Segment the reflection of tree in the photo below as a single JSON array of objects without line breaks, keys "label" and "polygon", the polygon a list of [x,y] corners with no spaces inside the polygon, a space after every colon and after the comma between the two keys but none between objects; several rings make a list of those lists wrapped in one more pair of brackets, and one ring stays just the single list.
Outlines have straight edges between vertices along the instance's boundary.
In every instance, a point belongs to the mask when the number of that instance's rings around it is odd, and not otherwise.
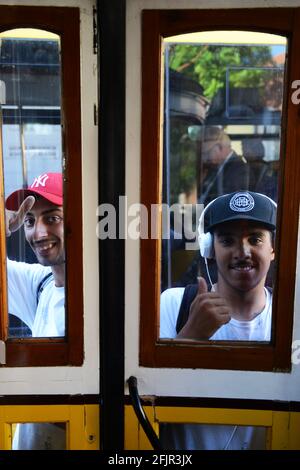
[{"label": "reflection of tree", "polygon": [[[226,79],[226,70],[229,66],[233,67],[259,67],[276,65],[272,59],[271,47],[267,46],[228,46],[172,44],[169,50],[169,66],[174,70],[183,72],[188,76],[195,80],[203,86],[204,90],[204,95],[211,100],[219,89],[225,87]],[[237,70],[232,74],[230,80],[233,87],[252,87],[263,86],[267,78],[265,72],[261,70],[244,69]]]},{"label": "reflection of tree", "polygon": [[[169,49],[169,67],[192,82],[201,86],[201,92],[210,102],[209,115],[214,117],[223,116],[225,111],[226,71],[231,70],[227,77],[230,88],[230,114],[246,117],[261,116],[264,108],[279,109],[282,98],[282,87],[283,73],[281,68],[273,69],[279,65],[273,59],[271,46],[260,46],[238,45],[234,46],[208,45],[170,44]],[[195,188],[199,166],[198,158],[200,149],[195,141],[191,141],[187,135],[187,127],[194,123],[173,116],[172,120],[170,138],[170,203],[178,202],[178,194],[185,193],[187,197]],[[187,85],[181,77],[180,84],[182,94],[186,91]]]},{"label": "reflection of tree", "polygon": [[176,120],[172,121],[170,140],[170,153],[172,157],[170,160],[170,180],[171,184],[170,191],[170,204],[178,203],[178,195],[182,193],[188,194],[192,191],[196,181],[197,159],[196,142],[191,141],[188,137],[187,132],[187,123],[182,120]]}]

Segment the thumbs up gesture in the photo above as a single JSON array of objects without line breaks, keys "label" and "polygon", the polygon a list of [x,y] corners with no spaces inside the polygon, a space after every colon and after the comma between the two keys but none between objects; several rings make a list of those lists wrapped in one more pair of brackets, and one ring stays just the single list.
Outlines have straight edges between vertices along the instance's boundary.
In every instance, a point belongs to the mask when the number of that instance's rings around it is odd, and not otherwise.
[{"label": "thumbs up gesture", "polygon": [[6,236],[10,236],[12,232],[17,231],[23,224],[25,214],[32,208],[35,202],[35,200],[34,196],[28,196],[22,203],[17,211],[6,210],[5,212],[6,218]]},{"label": "thumbs up gesture", "polygon": [[190,311],[188,320],[178,334],[177,338],[182,338],[198,340],[207,340],[223,325],[230,321],[229,307],[224,299],[216,292],[208,292],[207,284],[204,278],[200,276],[198,283],[198,291],[196,296],[190,307]]}]

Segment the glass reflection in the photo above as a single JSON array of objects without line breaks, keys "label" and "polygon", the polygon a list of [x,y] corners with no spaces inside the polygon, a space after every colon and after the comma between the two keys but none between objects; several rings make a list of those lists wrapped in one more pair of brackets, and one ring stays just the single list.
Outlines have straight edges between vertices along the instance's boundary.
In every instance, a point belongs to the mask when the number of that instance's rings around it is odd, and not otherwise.
[{"label": "glass reflection", "polygon": [[[163,219],[161,292],[173,287],[179,287],[171,305],[163,299],[162,308],[169,313],[161,315],[161,337],[177,338],[176,321],[180,309],[184,287],[197,284],[200,277],[204,279],[202,290],[218,289],[220,282],[220,267],[214,256],[205,256],[199,251],[198,236],[199,217],[203,208],[222,195],[250,191],[247,208],[251,207],[251,194],[263,194],[276,203],[278,196],[278,181],[281,122],[286,52],[286,38],[268,34],[230,31],[230,42],[226,44],[226,35],[221,31],[167,38],[164,43],[165,78],[164,121],[163,200],[171,209],[167,215],[170,220],[169,224]],[[270,235],[262,234],[269,245],[266,265],[270,266],[259,281],[264,278],[267,289],[261,291],[257,314],[273,301],[269,296],[274,280],[273,224],[247,227],[249,244],[251,230],[267,229]],[[243,260],[244,265],[239,267],[239,275],[255,268]],[[212,226],[213,250],[216,238]],[[251,317],[243,317],[246,321],[255,317],[253,311]],[[274,204],[268,214],[273,217]],[[168,292],[161,297],[165,299],[172,293]],[[252,335],[248,338],[236,338],[242,340],[252,340]],[[173,327],[164,329],[166,322]],[[266,222],[256,217],[255,221]],[[262,340],[259,335],[253,340]],[[209,231],[204,225],[203,232]],[[263,340],[269,340],[268,334]]]},{"label": "glass reflection", "polygon": [[12,450],[66,450],[66,423],[62,422],[60,423],[17,423],[12,425],[12,432],[13,436],[12,441]]},{"label": "glass reflection", "polygon": [[267,428],[260,426],[222,425],[215,424],[175,423],[160,423],[160,438],[164,449],[171,450],[263,450],[267,450]]},{"label": "glass reflection", "polygon": [[9,337],[48,337],[65,335],[64,286],[65,280],[63,214],[62,140],[61,131],[61,81],[60,40],[58,35],[35,29],[15,29],[0,34],[0,78],[5,90],[5,100],[1,103],[3,159],[4,169],[4,186],[6,205],[7,255],[9,319]]}]

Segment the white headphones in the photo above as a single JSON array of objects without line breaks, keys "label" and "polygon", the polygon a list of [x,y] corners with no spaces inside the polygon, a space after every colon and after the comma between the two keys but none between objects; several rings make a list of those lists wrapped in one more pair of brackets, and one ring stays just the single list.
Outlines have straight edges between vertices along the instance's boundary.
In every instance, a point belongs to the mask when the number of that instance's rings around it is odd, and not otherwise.
[{"label": "white headphones", "polygon": [[202,212],[200,218],[199,217],[198,232],[198,241],[200,249],[200,253],[202,257],[206,259],[209,258],[209,259],[214,257],[213,238],[211,232],[204,232],[204,220],[205,214],[207,210],[210,206],[217,198],[215,198],[210,202]]},{"label": "white headphones", "polygon": [[[204,222],[205,214],[210,205],[214,203],[218,198],[216,198],[210,202],[203,211],[199,219],[198,230],[198,241],[200,249],[200,253],[203,258],[208,259],[214,258],[213,236],[211,232],[204,232]],[[272,203],[275,208],[277,208],[277,204],[271,198],[264,194],[260,193],[256,193],[268,199]],[[221,197],[223,196],[218,196]]]}]

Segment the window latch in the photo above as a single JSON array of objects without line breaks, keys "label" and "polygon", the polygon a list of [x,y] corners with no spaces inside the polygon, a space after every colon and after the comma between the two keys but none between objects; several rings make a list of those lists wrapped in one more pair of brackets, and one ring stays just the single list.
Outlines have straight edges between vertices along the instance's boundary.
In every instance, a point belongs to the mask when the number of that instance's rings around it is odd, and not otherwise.
[{"label": "window latch", "polygon": [[96,54],[97,54],[98,50],[98,34],[97,15],[97,11],[96,7],[93,7],[93,53]]},{"label": "window latch", "polygon": [[6,345],[4,341],[0,340],[0,364],[6,364]]},{"label": "window latch", "polygon": [[4,81],[0,80],[0,105],[2,105],[6,103],[6,86]]}]

